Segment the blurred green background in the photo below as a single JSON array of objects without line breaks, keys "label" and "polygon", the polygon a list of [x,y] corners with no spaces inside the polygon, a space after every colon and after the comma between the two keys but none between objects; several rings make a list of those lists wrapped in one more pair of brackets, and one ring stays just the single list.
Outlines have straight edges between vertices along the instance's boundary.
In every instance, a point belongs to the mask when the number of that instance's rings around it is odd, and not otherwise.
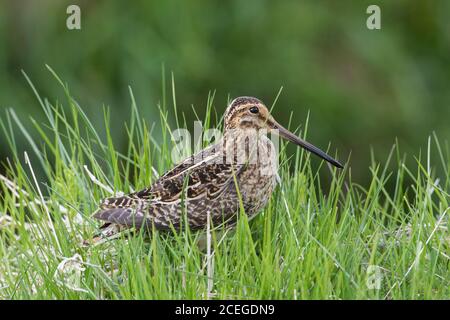
[{"label": "blurred green background", "polygon": [[[369,177],[368,167],[371,146],[379,160],[383,161],[397,137],[402,150],[410,155],[409,161],[414,162],[413,156],[426,146],[427,138],[434,130],[442,141],[450,138],[450,1],[209,1],[173,1],[4,1],[0,1],[0,108],[12,107],[23,120],[30,115],[37,119],[43,119],[43,114],[30,88],[21,73],[21,68],[28,74],[40,93],[51,101],[65,101],[61,88],[44,65],[49,64],[69,86],[74,96],[97,126],[103,126],[103,104],[112,108],[112,128],[118,128],[114,134],[115,141],[125,149],[123,121],[128,118],[130,102],[128,84],[133,89],[137,102],[148,122],[160,122],[156,105],[161,99],[162,67],[164,63],[168,83],[172,70],[175,77],[178,107],[185,112],[188,122],[194,121],[191,105],[203,116],[208,92],[216,89],[215,107],[220,113],[224,110],[228,96],[254,95],[270,105],[282,85],[283,91],[273,112],[278,121],[287,125],[292,112],[291,127],[296,127],[305,121],[310,110],[309,140],[325,149],[329,143],[344,161],[351,152],[352,174],[363,181]],[[368,4],[378,4],[381,8],[382,30],[370,31],[366,26]],[[81,30],[67,30],[66,25],[68,4],[78,4],[81,9]],[[0,136],[0,158],[2,163],[9,153],[4,138]],[[29,148],[23,139],[23,149]],[[0,110],[2,118],[6,110]]]}]

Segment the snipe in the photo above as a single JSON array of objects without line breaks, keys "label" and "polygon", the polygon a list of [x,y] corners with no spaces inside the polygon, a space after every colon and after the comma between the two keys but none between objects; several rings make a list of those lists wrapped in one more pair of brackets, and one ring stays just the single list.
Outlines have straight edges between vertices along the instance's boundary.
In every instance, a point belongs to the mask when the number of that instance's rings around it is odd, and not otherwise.
[{"label": "snipe", "polygon": [[140,191],[123,196],[104,199],[98,211],[94,214],[95,218],[105,221],[100,238],[107,238],[121,230],[132,228],[139,229],[180,230],[186,222],[192,230],[206,227],[208,214],[214,227],[223,224],[230,226],[235,223],[241,202],[247,216],[252,217],[266,205],[277,183],[277,156],[272,141],[267,137],[266,132],[278,131],[278,135],[300,146],[322,158],[337,167],[342,168],[341,164],[318,148],[299,138],[275,121],[264,104],[258,99],[251,97],[239,97],[232,101],[225,113],[224,133],[221,141],[186,159],[162,176],[149,187]]}]

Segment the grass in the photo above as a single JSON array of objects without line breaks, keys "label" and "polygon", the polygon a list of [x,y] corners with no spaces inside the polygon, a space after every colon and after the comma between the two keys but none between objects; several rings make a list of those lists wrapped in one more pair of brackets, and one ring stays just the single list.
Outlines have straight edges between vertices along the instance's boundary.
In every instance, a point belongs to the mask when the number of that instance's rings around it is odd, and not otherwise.
[{"label": "grass", "polygon": [[[429,138],[426,153],[416,157],[415,165],[407,167],[398,145],[394,146],[388,159],[381,164],[374,160],[367,166],[372,178],[366,187],[352,181],[350,168],[340,171],[330,170],[323,163],[320,170],[332,184],[328,188],[322,187],[317,170],[311,168],[308,155],[299,148],[289,160],[284,151],[280,155],[280,175],[282,181],[265,210],[250,222],[242,214],[235,230],[222,235],[214,229],[210,234],[207,251],[200,250],[196,241],[202,236],[188,231],[177,234],[156,233],[147,241],[141,233],[131,239],[122,239],[87,248],[81,245],[81,241],[93,236],[99,223],[90,218],[100,199],[116,192],[127,192],[147,186],[172,165],[171,152],[172,148],[170,118],[174,118],[183,128],[182,117],[176,110],[175,89],[172,85],[172,99],[168,98],[164,88],[160,112],[160,134],[155,133],[157,126],[149,126],[141,117],[131,90],[130,118],[124,128],[129,140],[125,153],[118,152],[110,133],[108,108],[104,110],[105,132],[94,126],[72,96],[67,85],[50,69],[64,91],[67,101],[53,104],[42,98],[29,80],[48,121],[42,123],[21,119],[10,108],[0,117],[0,124],[10,149],[10,157],[4,161],[5,174],[0,178],[0,297],[6,299],[359,299],[450,299],[450,240],[448,231],[450,172],[450,158],[448,146],[442,144],[435,135]],[[212,126],[211,115],[223,113],[213,107],[214,94],[210,94],[207,101],[205,125]],[[15,141],[18,134],[25,135],[28,146],[18,146]]]}]

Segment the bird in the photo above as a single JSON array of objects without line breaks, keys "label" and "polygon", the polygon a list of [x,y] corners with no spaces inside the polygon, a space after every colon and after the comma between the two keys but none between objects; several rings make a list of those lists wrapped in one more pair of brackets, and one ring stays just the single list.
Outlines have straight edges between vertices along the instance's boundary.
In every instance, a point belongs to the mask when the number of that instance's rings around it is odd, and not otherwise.
[{"label": "bird", "polygon": [[150,233],[154,230],[165,231],[171,230],[180,231],[187,226],[192,230],[204,230],[209,222],[215,226],[233,227],[236,223],[241,209],[251,219],[266,206],[279,180],[277,170],[277,155],[275,145],[267,133],[273,133],[303,148],[325,160],[336,167],[343,168],[342,164],[312,144],[300,138],[279,124],[270,113],[266,105],[259,99],[243,95],[231,101],[225,111],[222,137],[219,141],[188,157],[166,172],[147,188],[125,195],[107,198],[101,201],[98,209],[92,216],[103,222],[99,234],[93,237],[92,242],[113,238],[125,230],[143,230]]}]

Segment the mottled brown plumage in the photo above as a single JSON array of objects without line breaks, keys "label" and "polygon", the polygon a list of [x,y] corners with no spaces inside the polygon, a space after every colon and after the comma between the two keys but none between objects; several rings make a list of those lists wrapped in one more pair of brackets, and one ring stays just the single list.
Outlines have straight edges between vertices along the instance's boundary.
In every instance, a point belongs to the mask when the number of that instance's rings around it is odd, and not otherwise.
[{"label": "mottled brown plumage", "polygon": [[343,167],[340,163],[330,157],[317,148],[295,136],[275,121],[264,104],[258,99],[251,97],[239,97],[231,102],[225,113],[224,134],[222,140],[196,154],[189,157],[159,178],[156,182],[146,189],[123,196],[104,199],[94,217],[105,222],[104,229],[107,236],[114,232],[110,230],[122,230],[126,228],[168,230],[172,229],[181,230],[185,221],[193,230],[206,228],[208,214],[214,226],[225,224],[229,226],[234,224],[240,207],[240,198],[247,216],[252,217],[266,205],[277,183],[277,155],[273,144],[266,135],[267,131],[277,130],[281,136],[313,152],[338,167]]}]

